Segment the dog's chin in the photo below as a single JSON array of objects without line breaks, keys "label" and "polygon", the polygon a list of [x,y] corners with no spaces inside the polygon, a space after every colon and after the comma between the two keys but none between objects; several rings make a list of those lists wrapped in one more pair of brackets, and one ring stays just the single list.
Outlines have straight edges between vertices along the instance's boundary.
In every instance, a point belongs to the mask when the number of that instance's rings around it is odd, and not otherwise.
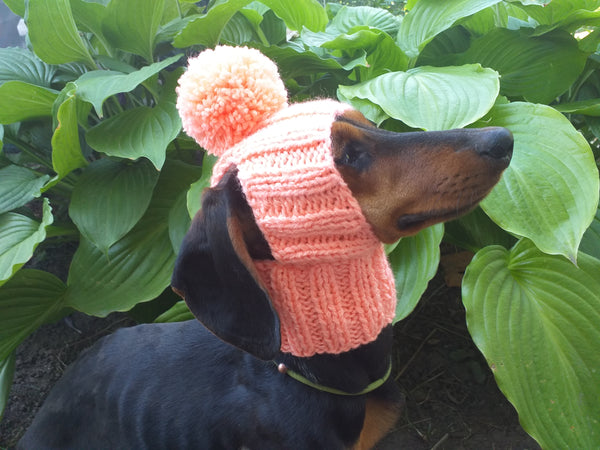
[{"label": "dog's chin", "polygon": [[385,243],[392,243],[402,237],[410,236],[414,235],[423,229],[438,223],[450,221],[460,217],[470,212],[479,204],[479,199],[478,201],[464,205],[451,209],[446,209],[403,215],[398,218],[396,222],[396,233],[392,236],[386,237],[380,240]]}]

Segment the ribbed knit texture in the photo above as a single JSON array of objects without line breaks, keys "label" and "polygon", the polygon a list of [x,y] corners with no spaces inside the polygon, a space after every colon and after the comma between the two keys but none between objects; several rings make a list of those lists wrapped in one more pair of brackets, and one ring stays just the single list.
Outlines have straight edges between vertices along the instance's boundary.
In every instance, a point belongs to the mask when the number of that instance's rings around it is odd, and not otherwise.
[{"label": "ribbed knit texture", "polygon": [[[221,156],[213,170],[212,186],[216,185],[230,166],[236,166],[241,186],[259,227],[270,247],[275,261],[255,261],[257,270],[279,316],[282,342],[281,350],[304,358],[319,353],[341,353],[375,340],[382,329],[393,320],[396,301],[394,279],[382,246],[373,233],[360,208],[335,166],[331,150],[331,128],[335,118],[351,107],[331,100],[321,100],[281,107],[278,112],[261,117],[258,129],[224,151],[216,138],[210,135],[202,138],[205,143],[215,142],[215,149],[206,149]],[[184,127],[196,127],[193,120],[184,119]],[[179,98],[186,97],[185,89],[179,88]],[[253,64],[252,76],[260,76]],[[220,136],[218,140],[238,140]],[[239,136],[239,129],[229,134]]]}]

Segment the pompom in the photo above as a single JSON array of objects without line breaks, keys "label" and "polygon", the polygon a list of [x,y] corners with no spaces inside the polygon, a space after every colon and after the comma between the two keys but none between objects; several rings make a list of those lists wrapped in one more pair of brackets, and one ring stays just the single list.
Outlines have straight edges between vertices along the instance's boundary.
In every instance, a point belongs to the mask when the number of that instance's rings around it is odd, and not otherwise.
[{"label": "pompom", "polygon": [[204,148],[211,153],[219,156],[226,150],[258,130],[267,119],[287,105],[287,93],[274,63],[257,50],[244,47],[217,46],[214,50],[206,50],[188,61],[188,69],[179,80],[177,105],[182,121],[184,131],[193,138]]}]

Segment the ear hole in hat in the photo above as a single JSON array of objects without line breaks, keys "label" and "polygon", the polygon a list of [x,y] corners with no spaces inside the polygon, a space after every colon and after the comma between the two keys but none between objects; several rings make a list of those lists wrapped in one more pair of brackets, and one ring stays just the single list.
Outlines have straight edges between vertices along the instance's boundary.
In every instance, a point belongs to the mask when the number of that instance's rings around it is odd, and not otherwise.
[{"label": "ear hole in hat", "polygon": [[230,169],[216,186],[207,190],[203,197],[202,208],[194,219],[181,247],[172,278],[172,288],[184,298],[194,316],[217,336],[229,343],[261,359],[272,359],[279,351],[281,345],[278,317],[272,306],[268,295],[259,283],[252,259],[272,259],[268,246],[254,221],[251,210],[243,196],[235,170]]}]

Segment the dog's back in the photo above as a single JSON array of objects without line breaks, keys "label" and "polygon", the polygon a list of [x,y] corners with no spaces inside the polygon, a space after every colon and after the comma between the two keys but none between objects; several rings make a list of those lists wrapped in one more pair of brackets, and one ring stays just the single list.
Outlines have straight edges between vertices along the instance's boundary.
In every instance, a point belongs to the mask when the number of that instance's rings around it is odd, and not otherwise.
[{"label": "dog's back", "polygon": [[[143,325],[122,329],[100,341],[83,355],[65,374],[53,389],[19,445],[18,449],[130,449],[161,448],[232,449],[243,447],[261,449],[327,449],[344,448],[346,444],[339,438],[361,428],[363,417],[359,412],[365,401],[355,398],[327,400],[331,395],[311,389],[273,370],[272,363],[259,360],[219,340],[195,320],[180,323]],[[348,403],[357,403],[357,408],[348,407]]]}]

